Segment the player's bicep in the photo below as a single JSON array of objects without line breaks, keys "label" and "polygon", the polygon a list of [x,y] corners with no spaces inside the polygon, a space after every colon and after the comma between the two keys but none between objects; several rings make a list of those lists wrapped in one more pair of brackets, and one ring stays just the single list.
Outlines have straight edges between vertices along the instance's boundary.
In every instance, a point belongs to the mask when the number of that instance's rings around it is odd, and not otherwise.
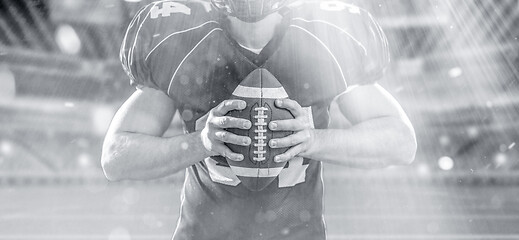
[{"label": "player's bicep", "polygon": [[115,115],[110,125],[109,133],[140,133],[155,136],[162,136],[169,126],[176,110],[175,102],[171,99],[162,91],[147,87],[143,87],[135,91],[130,98],[127,99],[119,109]]},{"label": "player's bicep", "polygon": [[376,84],[360,85],[350,90],[349,90],[337,97],[336,101],[341,112],[353,125],[371,119],[385,117],[394,117],[399,118],[406,122],[409,122],[408,118],[400,105],[393,96],[378,84]]}]

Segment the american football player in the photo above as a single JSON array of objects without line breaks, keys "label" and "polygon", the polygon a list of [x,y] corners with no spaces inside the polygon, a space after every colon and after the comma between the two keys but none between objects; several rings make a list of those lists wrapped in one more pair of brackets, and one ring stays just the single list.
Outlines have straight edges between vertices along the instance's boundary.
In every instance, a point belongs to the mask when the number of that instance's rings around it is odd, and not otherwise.
[{"label": "american football player", "polygon": [[[173,240],[190,239],[325,239],[326,235],[323,213],[323,185],[321,171],[323,162],[358,168],[377,168],[393,165],[408,165],[414,158],[416,147],[414,131],[406,115],[395,99],[376,82],[381,79],[390,59],[386,37],[380,27],[368,12],[355,6],[338,1],[297,2],[285,0],[245,0],[175,1],[166,0],[152,3],[139,11],[130,23],[121,48],[120,60],[136,90],[118,110],[106,135],[103,147],[102,164],[106,177],[114,181],[125,179],[155,179],[186,170],[180,216],[173,236]],[[277,107],[289,110],[295,118],[270,122],[268,126],[272,131],[293,131],[289,136],[269,140],[270,148],[290,148],[285,152],[276,156],[274,161],[287,163],[274,181],[261,191],[251,191],[243,186],[226,161],[243,161],[244,156],[229,149],[226,144],[249,146],[253,139],[226,131],[227,128],[250,129],[252,124],[251,120],[226,116],[229,111],[245,109],[245,101],[228,99],[244,77],[258,68],[266,69],[280,82],[289,98],[275,100]],[[334,101],[351,126],[344,129],[329,129],[329,108]],[[177,111],[184,124],[185,134],[171,137],[162,136]]]}]

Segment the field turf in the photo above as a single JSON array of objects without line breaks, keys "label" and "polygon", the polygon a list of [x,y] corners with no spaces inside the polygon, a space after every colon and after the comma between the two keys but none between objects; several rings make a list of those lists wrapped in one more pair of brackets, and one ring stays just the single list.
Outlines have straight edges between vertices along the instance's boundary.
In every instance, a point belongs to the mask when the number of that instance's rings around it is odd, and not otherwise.
[{"label": "field turf", "polygon": [[[326,184],[325,193],[325,216],[329,240],[348,239],[505,239],[519,239],[519,186],[503,185],[413,184],[380,184],[331,182]],[[0,186],[0,239],[105,239],[110,240],[169,239],[174,229],[178,215],[180,184],[102,183],[91,185],[56,185]]]}]

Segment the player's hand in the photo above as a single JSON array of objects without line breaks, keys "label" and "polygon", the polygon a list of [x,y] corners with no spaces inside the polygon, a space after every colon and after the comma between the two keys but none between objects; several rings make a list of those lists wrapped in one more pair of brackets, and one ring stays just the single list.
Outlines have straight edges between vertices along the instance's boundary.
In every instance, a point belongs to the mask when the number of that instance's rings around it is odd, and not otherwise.
[{"label": "player's hand", "polygon": [[283,148],[290,147],[285,153],[277,155],[274,160],[277,162],[282,162],[287,161],[295,157],[300,156],[300,154],[305,152],[311,146],[314,139],[314,133],[305,110],[296,101],[289,99],[277,99],[275,103],[277,107],[286,109],[292,113],[295,118],[293,119],[271,121],[269,124],[269,128],[274,131],[293,131],[294,133],[288,136],[282,138],[272,139],[269,142],[269,146],[273,148]]},{"label": "player's hand", "polygon": [[202,143],[207,150],[212,152],[216,155],[220,155],[234,161],[240,161],[244,159],[244,155],[232,152],[224,143],[246,146],[250,145],[251,141],[250,137],[237,135],[224,130],[227,128],[251,129],[252,124],[250,120],[225,116],[229,111],[236,110],[243,110],[246,106],[245,101],[239,100],[226,100],[222,102],[208,113],[208,117],[204,128],[201,132]]}]

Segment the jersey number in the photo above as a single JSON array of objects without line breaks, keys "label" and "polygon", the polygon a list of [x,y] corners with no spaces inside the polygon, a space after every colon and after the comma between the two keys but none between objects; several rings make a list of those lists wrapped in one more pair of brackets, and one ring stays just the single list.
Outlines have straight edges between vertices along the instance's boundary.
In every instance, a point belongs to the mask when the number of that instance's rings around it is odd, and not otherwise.
[{"label": "jersey number", "polygon": [[322,10],[329,11],[333,11],[338,12],[348,9],[349,12],[354,14],[358,14],[360,13],[360,9],[357,7],[341,1],[335,0],[331,0],[329,1],[322,1],[320,5],[320,7]]},{"label": "jersey number", "polygon": [[334,0],[332,1],[325,1],[321,2],[320,7],[322,10],[331,11],[341,11],[345,9],[348,5],[348,4],[341,1]]},{"label": "jersey number", "polygon": [[[154,19],[158,18],[159,16],[164,17],[169,17],[171,13],[182,13],[188,15],[192,14],[191,13],[191,9],[184,5],[180,3],[176,2],[164,2],[164,3],[157,5],[153,6],[151,10],[151,18]],[[160,8],[159,5],[163,5]]]},{"label": "jersey number", "polygon": [[[308,169],[308,164],[303,164],[303,157],[297,157],[287,162],[288,166],[282,170],[278,176],[279,182],[278,187],[282,188],[285,187],[290,187],[294,186],[299,183],[305,182],[306,172],[307,167]],[[234,186],[238,185],[241,182],[232,171],[230,167],[218,165],[216,160],[209,157],[204,160],[204,161],[209,173],[211,180],[214,182],[220,183],[225,185]]]}]

